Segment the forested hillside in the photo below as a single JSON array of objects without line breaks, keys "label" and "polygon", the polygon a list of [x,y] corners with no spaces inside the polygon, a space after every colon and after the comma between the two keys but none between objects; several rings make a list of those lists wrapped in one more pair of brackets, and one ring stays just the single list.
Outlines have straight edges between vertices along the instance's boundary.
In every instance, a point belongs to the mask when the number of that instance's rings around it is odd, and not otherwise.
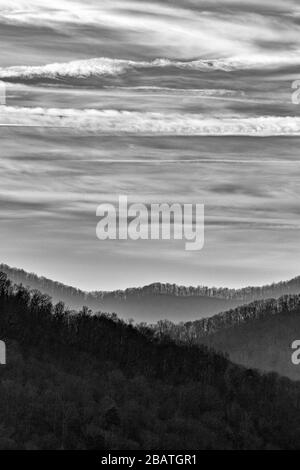
[{"label": "forested hillside", "polygon": [[138,329],[121,321],[115,316],[100,314],[92,315],[86,307],[77,313],[68,311],[61,302],[53,306],[49,297],[37,291],[29,291],[22,286],[12,285],[5,274],[0,274],[0,338],[7,343],[7,365],[0,367],[1,380],[0,385],[0,449],[7,449],[161,449],[258,449],[273,448],[300,449],[300,385],[273,374],[263,375],[256,371],[234,365],[222,355],[214,353],[204,346],[177,345],[166,337],[156,338],[149,328],[141,325]]},{"label": "forested hillside", "polygon": [[81,290],[25,271],[21,269],[12,268],[2,264],[0,270],[6,273],[13,282],[20,283],[32,289],[37,289],[51,296],[54,302],[64,301],[67,306],[73,309],[80,309],[83,304],[94,310],[99,310],[116,313],[123,319],[133,319],[138,322],[145,321],[149,323],[165,318],[174,321],[197,319],[202,316],[212,315],[236,305],[236,301],[201,293],[200,289],[198,295],[192,288],[180,287],[174,285],[157,283],[140,288],[129,288],[125,290],[118,290],[110,292],[102,291],[86,292]]},{"label": "forested hillside", "polygon": [[133,318],[137,322],[145,321],[151,323],[159,320],[166,319],[176,322],[195,320],[208,317],[255,300],[264,299],[272,297],[277,298],[285,294],[295,294],[300,293],[300,276],[289,281],[277,283],[260,287],[248,287],[241,289],[234,289],[199,286],[179,286],[175,284],[154,283],[147,286],[109,292],[100,290],[88,292],[27,272],[21,269],[12,268],[4,264],[0,264],[0,270],[6,273],[13,282],[23,284],[32,289],[38,289],[42,292],[50,295],[55,302],[62,300],[71,308],[79,309],[82,305],[86,305],[94,310],[100,310],[108,312],[115,312],[121,317],[125,319]]},{"label": "forested hillside", "polygon": [[286,295],[276,299],[271,299],[253,302],[206,319],[178,324],[164,321],[157,323],[154,327],[155,332],[158,336],[167,335],[177,342],[183,342],[189,344],[203,344],[228,354],[231,360],[237,363],[267,371],[275,371],[296,380],[300,380],[300,367],[293,364],[291,360],[292,351],[291,346],[294,340],[300,339],[300,295]]}]

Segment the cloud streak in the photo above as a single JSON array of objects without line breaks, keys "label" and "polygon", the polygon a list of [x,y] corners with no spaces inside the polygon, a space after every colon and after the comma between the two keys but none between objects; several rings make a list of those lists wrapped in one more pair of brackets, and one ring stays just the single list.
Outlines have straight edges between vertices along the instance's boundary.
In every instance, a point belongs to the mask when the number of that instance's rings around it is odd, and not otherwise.
[{"label": "cloud streak", "polygon": [[[107,36],[109,40],[121,34],[123,42],[127,45],[128,57],[134,59],[136,44],[156,56],[159,50],[161,57],[190,60],[196,57],[200,59],[231,59],[230,68],[238,63],[245,68],[246,57],[249,64],[275,64],[297,61],[297,55],[300,49],[300,28],[296,20],[300,8],[293,1],[285,2],[284,9],[278,1],[273,5],[266,0],[260,4],[250,1],[243,5],[225,0],[218,2],[194,2],[184,1],[180,3],[144,1],[117,0],[113,2],[104,0],[100,2],[96,0],[83,1],[67,0],[53,0],[49,6],[38,0],[13,0],[8,3],[0,0],[0,21],[9,26],[29,26],[33,28],[52,28],[54,32],[67,34],[71,38],[75,38],[84,27],[87,35],[90,28],[99,33],[104,27],[110,32]],[[95,43],[95,34],[91,34],[89,42]]]},{"label": "cloud streak", "polygon": [[174,113],[168,114],[145,112],[147,113],[111,110],[48,108],[22,108],[5,106],[0,110],[0,126],[27,126],[69,128],[82,132],[93,132],[101,134],[109,134],[160,135],[189,136],[252,136],[256,137],[273,136],[300,136],[300,117],[274,117],[266,116],[256,117],[234,116],[215,118],[197,114],[178,114]]},{"label": "cloud streak", "polygon": [[107,76],[115,76],[123,74],[131,70],[148,69],[178,69],[203,72],[220,71],[231,72],[237,70],[261,68],[274,68],[285,65],[295,65],[300,64],[300,50],[290,56],[286,56],[278,54],[274,57],[270,56],[261,56],[254,58],[248,58],[206,59],[190,61],[179,61],[158,58],[151,61],[139,61],[105,58],[107,57],[84,60],[72,61],[68,63],[55,63],[42,66],[13,66],[4,68],[0,68],[0,79],[7,80],[18,79],[22,80],[43,79],[59,80],[69,78],[85,78]]},{"label": "cloud streak", "polygon": [[[39,0],[0,0],[0,39],[2,46],[0,80],[7,83],[7,107],[0,107],[1,158],[0,163],[0,207],[1,221],[0,240],[5,259],[0,260],[88,289],[112,289],[157,281],[232,285],[264,283],[298,274],[300,167],[299,161],[300,109],[291,103],[291,80],[295,78],[300,64],[299,2],[291,0],[219,0],[138,0],[54,0],[48,4]],[[204,203],[206,208],[206,241],[204,250],[191,256],[174,243],[100,243],[95,234],[97,204],[113,201],[118,194],[126,194],[131,201],[154,202]]]}]

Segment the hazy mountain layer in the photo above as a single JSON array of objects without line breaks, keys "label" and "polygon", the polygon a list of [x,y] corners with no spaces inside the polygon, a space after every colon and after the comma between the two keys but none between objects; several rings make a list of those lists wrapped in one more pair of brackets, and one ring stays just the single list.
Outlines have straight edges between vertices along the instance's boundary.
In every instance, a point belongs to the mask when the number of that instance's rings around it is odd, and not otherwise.
[{"label": "hazy mountain layer", "polygon": [[114,312],[124,318],[132,318],[137,321],[146,321],[151,323],[163,319],[167,319],[176,322],[194,320],[210,316],[256,299],[262,299],[270,297],[278,297],[287,293],[292,294],[300,292],[300,278],[261,287],[247,287],[243,289],[211,288],[203,286],[193,287],[178,286],[174,284],[168,284],[156,283],[139,288],[131,288],[110,292],[104,291],[86,292],[36,275],[31,273],[2,264],[0,269],[8,274],[13,281],[42,291],[50,295],[54,301],[62,300],[72,308],[76,309],[86,305],[95,310]]},{"label": "hazy mountain layer", "polygon": [[296,380],[300,380],[300,366],[294,365],[291,359],[293,351],[291,346],[294,341],[300,338],[300,294],[296,295],[287,295],[280,298],[257,301],[205,319],[175,325],[169,322],[160,322],[155,327],[157,333],[170,335],[173,339],[191,344],[203,344],[228,354],[231,360],[249,367],[257,368],[266,371],[273,371]]},{"label": "hazy mountain layer", "polygon": [[137,328],[103,314],[93,315],[86,308],[74,315],[66,310],[62,304],[53,306],[47,296],[38,292],[30,292],[21,286],[12,286],[4,274],[0,272],[0,336],[7,344],[7,365],[1,369],[0,396],[1,427],[0,432],[0,449],[89,449],[100,450],[231,449],[300,449],[300,431],[299,384],[272,374],[264,374],[233,364],[222,355],[209,351],[205,346],[178,345],[166,338],[155,338],[149,328]]}]

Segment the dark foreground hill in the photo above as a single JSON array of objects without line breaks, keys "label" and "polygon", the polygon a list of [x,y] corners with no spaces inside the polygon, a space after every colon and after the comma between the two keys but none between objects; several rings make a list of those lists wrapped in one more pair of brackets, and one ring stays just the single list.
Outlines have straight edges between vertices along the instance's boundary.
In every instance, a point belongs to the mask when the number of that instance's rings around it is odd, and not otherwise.
[{"label": "dark foreground hill", "polygon": [[23,284],[32,289],[37,289],[51,296],[54,302],[63,301],[71,308],[80,309],[82,305],[86,305],[91,309],[117,313],[120,317],[127,319],[131,318],[139,322],[145,321],[151,323],[163,319],[167,319],[175,322],[195,320],[214,315],[218,313],[255,300],[272,297],[277,298],[284,294],[293,294],[300,293],[300,276],[289,281],[258,287],[247,287],[242,289],[212,288],[202,286],[194,287],[179,286],[175,284],[167,284],[157,283],[138,288],[131,288],[109,292],[103,291],[85,292],[80,290],[25,271],[20,269],[12,268],[4,264],[0,264],[0,270],[6,273],[13,282]]},{"label": "dark foreground hill", "polygon": [[7,365],[0,366],[0,449],[143,449],[147,450],[206,449],[264,449],[269,448],[300,449],[300,384],[271,374],[263,375],[256,371],[234,365],[222,355],[210,351],[204,346],[178,345],[166,338],[156,339],[148,328],[137,329],[113,317],[101,314],[91,316],[85,307],[77,314],[71,314],[60,304],[52,306],[49,297],[36,291],[30,292],[21,286],[12,286],[4,274],[0,274],[0,338],[7,343]]},{"label": "dark foreground hill", "polygon": [[291,360],[292,352],[291,345],[296,340],[300,340],[300,295],[287,295],[277,299],[270,299],[251,303],[205,319],[175,325],[169,322],[160,322],[155,327],[155,331],[168,335],[178,342],[182,341],[191,344],[203,344],[227,354],[232,361],[249,367],[261,369],[263,371],[273,371],[296,380],[300,380],[300,365],[294,365]]}]

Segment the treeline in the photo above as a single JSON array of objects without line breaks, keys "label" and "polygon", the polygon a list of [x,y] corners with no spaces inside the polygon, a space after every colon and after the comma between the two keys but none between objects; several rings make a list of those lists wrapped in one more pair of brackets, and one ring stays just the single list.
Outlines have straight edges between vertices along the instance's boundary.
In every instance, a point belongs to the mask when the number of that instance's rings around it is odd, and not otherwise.
[{"label": "treeline", "polygon": [[0,338],[7,343],[7,366],[0,366],[0,449],[143,449],[147,450],[192,449],[300,449],[300,384],[281,378],[274,374],[263,375],[256,371],[234,365],[223,356],[203,347],[176,344],[164,336],[157,338],[145,324],[136,328],[120,320],[116,316],[98,313],[94,314],[85,306],[77,313],[67,310],[62,302],[52,306],[50,297],[37,291],[29,291],[21,285],[13,285],[4,273],[0,273]]},{"label": "treeline", "polygon": [[168,336],[178,344],[205,345],[228,356],[233,362],[264,371],[274,371],[293,380],[300,380],[300,367],[294,364],[291,359],[293,341],[298,338],[297,332],[300,333],[300,294],[282,296],[281,298],[258,301],[229,310],[224,313],[218,314],[209,318],[175,324],[169,321],[160,321],[152,326],[154,334],[158,337]]},{"label": "treeline", "polygon": [[237,289],[222,288],[202,286],[179,286],[175,284],[163,283],[154,283],[147,286],[111,291],[100,291],[85,292],[79,289],[53,281],[44,277],[40,277],[33,273],[29,273],[21,269],[12,268],[4,264],[0,264],[0,270],[6,273],[15,283],[22,283],[27,286],[38,289],[49,294],[54,298],[65,299],[72,305],[81,301],[86,302],[93,308],[99,308],[102,300],[110,298],[125,299],[130,296],[142,297],[146,295],[171,295],[177,297],[206,297],[230,300],[240,302],[249,302],[262,299],[271,298],[277,298],[286,294],[295,294],[300,293],[300,276],[288,281],[284,281],[260,287],[248,287]]},{"label": "treeline", "polygon": [[[140,296],[152,294],[161,295],[172,295],[180,297],[199,296],[221,299],[243,301],[250,302],[254,300],[264,299],[273,297],[277,298],[285,294],[294,294],[300,292],[300,277],[297,277],[291,280],[258,287],[253,287],[251,286],[239,289],[222,288],[202,286],[179,286],[175,284],[163,283],[155,283],[139,288],[130,288],[123,291],[115,291],[109,295],[116,295],[126,297],[129,295],[138,295]],[[94,292],[93,295],[98,295],[101,297],[105,297],[109,293]]]},{"label": "treeline", "polygon": [[251,321],[258,320],[283,313],[290,313],[300,311],[300,294],[295,295],[285,295],[277,299],[270,299],[262,300],[239,306],[233,309],[218,314],[208,318],[176,324],[167,320],[162,320],[151,326],[154,332],[157,337],[167,336],[178,342],[182,342],[190,344],[198,344],[203,337],[211,335],[223,330],[237,326]]}]

